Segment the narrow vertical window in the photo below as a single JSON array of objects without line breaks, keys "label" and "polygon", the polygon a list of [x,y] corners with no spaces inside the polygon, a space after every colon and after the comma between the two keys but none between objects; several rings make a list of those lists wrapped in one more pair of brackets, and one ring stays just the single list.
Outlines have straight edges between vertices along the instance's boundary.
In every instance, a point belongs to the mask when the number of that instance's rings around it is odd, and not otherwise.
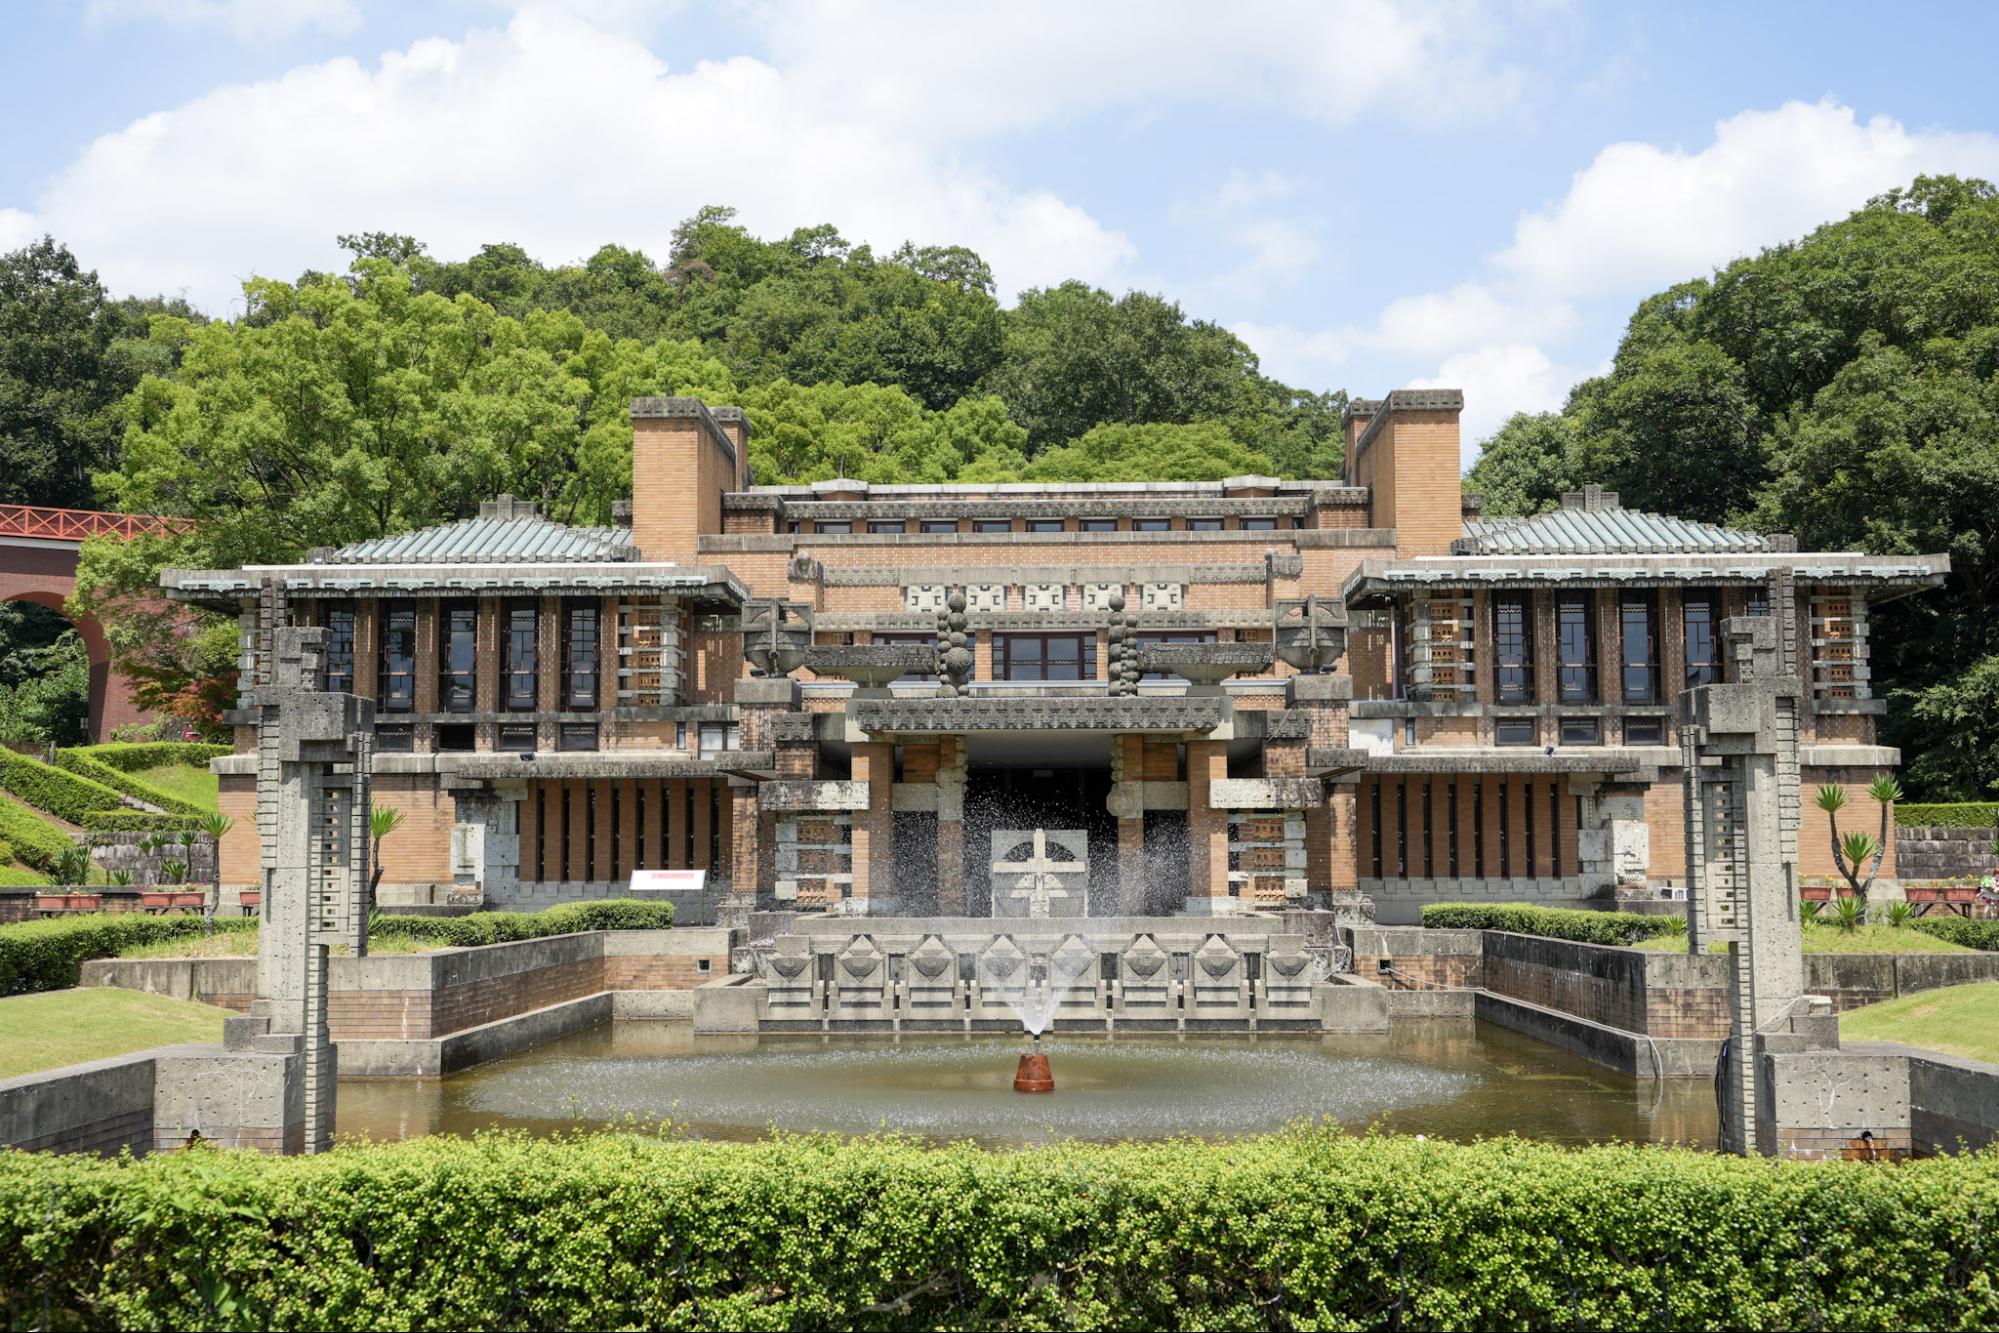
[{"label": "narrow vertical window", "polygon": [[1475,876],[1483,876],[1486,868],[1483,790],[1485,785],[1481,782],[1475,782],[1472,789],[1473,799],[1473,856],[1471,874]]},{"label": "narrow vertical window", "polygon": [[1559,789],[1559,785],[1551,782],[1549,796],[1551,851],[1551,864],[1553,877],[1558,878],[1563,876],[1562,844]]},{"label": "narrow vertical window", "polygon": [[1715,604],[1712,593],[1688,593],[1683,600],[1684,655],[1686,672],[1685,687],[1689,688],[1718,683],[1721,677],[1716,635]]},{"label": "narrow vertical window", "polygon": [[460,713],[473,711],[475,707],[477,604],[472,602],[449,602],[442,607],[438,622],[439,627],[440,705],[442,711]]},{"label": "narrow vertical window", "polygon": [[416,626],[416,611],[413,604],[405,602],[384,603],[381,620],[380,708],[388,712],[408,712],[414,708]]},{"label": "narrow vertical window", "polygon": [[1531,594],[1509,594],[1495,597],[1493,604],[1493,629],[1496,699],[1500,704],[1524,704],[1533,702],[1534,692],[1533,635]]},{"label": "narrow vertical window", "polygon": [[1383,879],[1384,862],[1381,835],[1382,829],[1382,806],[1380,782],[1371,784],[1370,795],[1370,811],[1372,835],[1371,842],[1371,864],[1372,878]]},{"label": "narrow vertical window", "polygon": [[1502,781],[1499,787],[1498,840],[1499,874],[1503,879],[1512,875],[1510,826],[1510,783]]},{"label": "narrow vertical window", "polygon": [[1435,858],[1433,820],[1433,789],[1430,781],[1424,781],[1422,788],[1422,823],[1424,866],[1424,877],[1435,878]]},{"label": "narrow vertical window", "polygon": [[573,601],[567,604],[562,708],[571,711],[593,711],[597,708],[599,664],[598,637],[598,607],[595,602]]},{"label": "narrow vertical window", "polygon": [[1529,781],[1523,785],[1524,803],[1525,857],[1525,875],[1529,877],[1535,876],[1537,863],[1536,852],[1536,809],[1533,784]]},{"label": "narrow vertical window", "polygon": [[508,711],[531,712],[537,710],[538,678],[538,613],[532,602],[515,602],[506,606],[506,685],[505,706]]},{"label": "narrow vertical window", "polygon": [[1397,781],[1396,788],[1397,836],[1396,853],[1397,878],[1406,878],[1408,874],[1408,829],[1407,782]]},{"label": "narrow vertical window", "polygon": [[355,610],[352,603],[330,603],[326,608],[326,690],[338,693],[352,693],[355,682]]},{"label": "narrow vertical window", "polygon": [[1458,783],[1454,780],[1447,785],[1447,839],[1449,875],[1454,878],[1460,875],[1460,857],[1458,837],[1459,807]]},{"label": "narrow vertical window", "polygon": [[1561,703],[1592,703],[1596,701],[1597,674],[1593,598],[1590,594],[1562,595],[1557,602],[1558,649],[1560,657],[1559,697]]},{"label": "narrow vertical window", "polygon": [[1627,592],[1620,598],[1622,689],[1623,702],[1635,704],[1651,704],[1658,702],[1658,647],[1655,629],[1654,599],[1650,592]]}]

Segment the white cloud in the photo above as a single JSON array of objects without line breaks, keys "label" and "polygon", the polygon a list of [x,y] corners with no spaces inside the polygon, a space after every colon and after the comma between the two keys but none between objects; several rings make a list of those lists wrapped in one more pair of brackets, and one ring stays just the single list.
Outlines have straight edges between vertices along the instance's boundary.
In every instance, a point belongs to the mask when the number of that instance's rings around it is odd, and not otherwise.
[{"label": "white cloud", "polygon": [[86,18],[93,24],[118,24],[155,19],[180,28],[220,28],[242,41],[265,41],[285,37],[301,28],[312,27],[331,33],[347,33],[359,25],[362,16],[356,0],[90,0]]},{"label": "white cloud", "polygon": [[1464,389],[1465,407],[1461,422],[1461,466],[1467,468],[1475,462],[1483,442],[1517,412],[1537,413],[1559,409],[1575,381],[1602,370],[1556,364],[1539,346],[1522,343],[1494,343],[1446,358],[1434,375],[1413,380],[1408,388],[1451,387]]},{"label": "white cloud", "polygon": [[17,209],[0,209],[0,253],[8,252],[28,244],[41,234],[42,229],[32,215]]},{"label": "white cloud", "polygon": [[990,260],[1006,291],[1068,277],[1111,282],[1135,257],[1127,238],[1046,190],[1014,188],[974,165],[914,149],[876,126],[832,114],[774,66],[744,57],[670,70],[635,39],[596,28],[559,9],[527,8],[500,30],[476,31],[460,41],[429,38],[384,56],[373,70],[346,58],[298,68],[274,80],[222,87],[188,104],[147,117],[98,140],[42,194],[29,227],[57,232],[117,290],[183,290],[208,308],[225,308],[248,269],[287,277],[306,266],[335,264],[334,234],[376,228],[419,235],[440,255],[464,255],[486,241],[511,240],[550,260],[583,256],[608,239],[664,254],[671,227],[706,202],[733,202],[752,231],[771,235],[811,221],[836,221],[848,236],[888,245],[907,239],[971,244]]},{"label": "white cloud", "polygon": [[[1634,302],[1669,284],[1701,276],[1735,258],[1795,238],[1864,204],[1867,199],[1928,172],[1999,177],[1999,135],[1910,130],[1886,116],[1861,122],[1850,107],[1826,101],[1745,112],[1717,123],[1713,142],[1695,152],[1637,142],[1612,143],[1572,178],[1567,194],[1548,208],[1521,216],[1510,245],[1487,260],[1478,276],[1449,289],[1393,299],[1370,324],[1308,329],[1238,325],[1235,331],[1262,354],[1266,371],[1291,382],[1330,382],[1335,371],[1386,374],[1391,382],[1349,385],[1358,394],[1375,394],[1400,384],[1464,387],[1467,463],[1475,456],[1475,444],[1516,412],[1557,408],[1576,379],[1607,369],[1608,347],[1573,348],[1581,330],[1619,328]],[[1412,379],[1391,368],[1412,359],[1438,366],[1435,373]]]},{"label": "white cloud", "polygon": [[778,62],[826,105],[847,107],[871,122],[924,142],[964,139],[1069,121],[1116,105],[1191,102],[1278,108],[1325,124],[1345,124],[1378,109],[1426,124],[1486,116],[1515,101],[1525,83],[1521,72],[1493,60],[1504,24],[1484,0],[1321,0],[1304,6],[1273,0],[1242,0],[1221,10],[1203,0],[1002,0],[947,4],[921,0],[850,3],[764,3],[752,11]]},{"label": "white cloud", "polygon": [[1887,116],[1860,122],[1853,109],[1828,100],[1815,103],[1792,102],[1770,111],[1747,111],[1717,123],[1714,141],[1696,153],[1631,141],[1610,145],[1574,178],[1560,203],[1520,219],[1513,244],[1492,261],[1497,272],[1526,287],[1556,296],[1629,295],[1686,279],[1844,215],[1871,197],[1923,173],[1955,172],[1992,178],[1999,173],[1999,136],[1911,130]]}]

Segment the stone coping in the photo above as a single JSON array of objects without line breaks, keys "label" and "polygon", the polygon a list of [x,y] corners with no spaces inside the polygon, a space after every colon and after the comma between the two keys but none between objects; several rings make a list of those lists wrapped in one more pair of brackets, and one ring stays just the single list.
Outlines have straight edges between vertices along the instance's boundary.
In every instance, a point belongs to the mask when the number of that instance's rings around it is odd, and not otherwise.
[{"label": "stone coping", "polygon": [[232,604],[255,595],[266,580],[278,583],[289,598],[345,597],[362,594],[420,597],[468,597],[483,594],[532,596],[574,591],[607,595],[622,592],[692,595],[738,607],[750,598],[747,587],[727,568],[640,561],[552,561],[482,564],[367,563],[248,566],[241,569],[165,569],[159,584],[171,599],[199,603]]},{"label": "stone coping", "polygon": [[1471,588],[1604,587],[1761,584],[1772,570],[1789,569],[1798,582],[1914,588],[1940,586],[1951,566],[1947,555],[1877,556],[1851,552],[1691,552],[1659,553],[1579,552],[1561,555],[1437,556],[1388,561],[1366,560],[1346,577],[1341,594],[1352,604],[1384,600],[1404,592]]}]

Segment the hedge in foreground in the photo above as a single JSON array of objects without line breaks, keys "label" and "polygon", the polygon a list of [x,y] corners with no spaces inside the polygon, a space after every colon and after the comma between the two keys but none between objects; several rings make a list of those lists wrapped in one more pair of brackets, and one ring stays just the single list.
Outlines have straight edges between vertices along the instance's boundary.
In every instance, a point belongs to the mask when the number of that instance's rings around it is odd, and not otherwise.
[{"label": "hedge in foreground", "polygon": [[[87,960],[112,957],[133,946],[202,935],[205,926],[200,914],[93,913],[0,925],[0,997],[73,987],[78,984],[81,964]],[[216,931],[254,929],[258,923],[255,918],[218,918],[214,924]]]},{"label": "hedge in foreground", "polygon": [[1919,918],[1908,923],[1911,927],[1942,939],[1974,949],[1989,952],[1999,952],[1999,920],[1982,919],[1974,920],[1953,916]]},{"label": "hedge in foreground", "polygon": [[1894,806],[1894,821],[1897,827],[1991,828],[1999,827],[1999,802],[1921,803],[1899,802]]},{"label": "hedge in foreground", "polygon": [[1596,945],[1627,946],[1644,939],[1684,931],[1685,916],[1658,916],[1630,913],[1547,908],[1518,903],[1481,904],[1447,903],[1427,906],[1422,910],[1422,926],[1435,929],[1483,929],[1534,935]]},{"label": "hedge in foreground", "polygon": [[1460,1145],[1304,1130],[1224,1144],[1066,1145],[1014,1152],[924,1148],[904,1139],[785,1138],[739,1146],[606,1133],[562,1141],[437,1138],[288,1159],[202,1150],[135,1161],[0,1153],[0,1291],[14,1326],[101,1328],[1553,1328],[1989,1328],[1999,1324],[1991,1219],[1999,1213],[1999,1156],[1989,1153],[1903,1165],[1778,1163],[1636,1146],[1568,1150],[1511,1139]]},{"label": "hedge in foreground", "polygon": [[557,906],[536,913],[482,912],[452,918],[404,915],[378,916],[370,921],[369,938],[398,938],[418,940],[449,947],[468,947],[591,930],[669,929],[673,922],[672,904],[611,899]]}]

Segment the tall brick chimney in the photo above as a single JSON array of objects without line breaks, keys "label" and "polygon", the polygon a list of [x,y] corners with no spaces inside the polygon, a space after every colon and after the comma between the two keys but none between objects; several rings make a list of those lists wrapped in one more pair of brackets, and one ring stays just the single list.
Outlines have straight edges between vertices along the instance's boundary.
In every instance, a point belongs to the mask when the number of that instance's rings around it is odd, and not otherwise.
[{"label": "tall brick chimney", "polygon": [[1348,483],[1370,487],[1371,527],[1395,529],[1397,555],[1403,557],[1449,554],[1451,542],[1462,535],[1463,502],[1460,475],[1460,420],[1463,392],[1455,389],[1396,390],[1378,402],[1361,401],[1350,406],[1347,416],[1348,450],[1345,470]]},{"label": "tall brick chimney", "polygon": [[700,399],[683,397],[649,397],[632,400],[631,413],[634,433],[632,535],[644,559],[687,565],[697,563],[698,536],[723,532],[722,495],[745,484],[749,423],[739,408],[710,409]]}]

